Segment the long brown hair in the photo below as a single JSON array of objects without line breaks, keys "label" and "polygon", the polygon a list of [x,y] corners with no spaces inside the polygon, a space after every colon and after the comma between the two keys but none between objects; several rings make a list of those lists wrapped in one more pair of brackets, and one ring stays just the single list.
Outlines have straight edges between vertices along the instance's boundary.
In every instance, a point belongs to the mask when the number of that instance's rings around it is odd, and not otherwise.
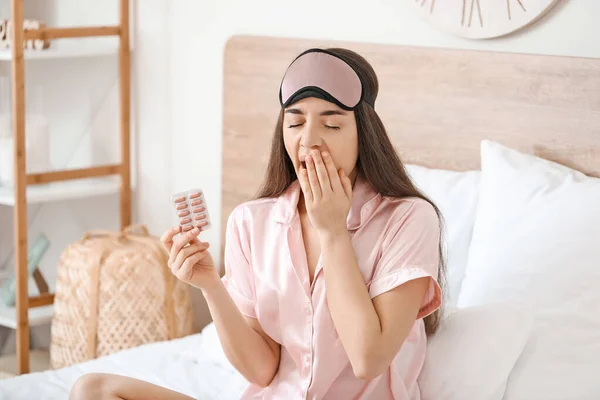
[{"label": "long brown hair", "polygon": [[[356,168],[378,193],[384,196],[403,198],[404,197],[418,197],[430,203],[435,209],[440,221],[440,233],[443,229],[441,213],[436,205],[417,189],[409,177],[399,156],[395,150],[378,115],[372,107],[362,101],[354,111],[357,125],[358,139],[358,158]],[[277,197],[283,193],[293,181],[297,179],[293,164],[285,148],[283,136],[283,125],[284,109],[279,114],[272,141],[270,158],[262,184],[255,198]],[[356,71],[362,82],[366,97],[376,99],[379,87],[377,76],[373,68],[363,57],[352,51],[340,48],[331,48],[327,50],[344,60]],[[445,261],[442,242],[443,232],[440,236],[438,282],[442,288],[443,294],[445,286]],[[437,330],[441,316],[441,309],[426,317],[424,321],[427,334],[433,334]]]}]

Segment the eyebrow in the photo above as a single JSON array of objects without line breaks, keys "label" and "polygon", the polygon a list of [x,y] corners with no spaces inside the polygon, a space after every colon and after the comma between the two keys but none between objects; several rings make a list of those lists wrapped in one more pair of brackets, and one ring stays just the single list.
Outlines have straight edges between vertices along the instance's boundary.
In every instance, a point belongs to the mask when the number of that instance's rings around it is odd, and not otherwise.
[{"label": "eyebrow", "polygon": [[[320,113],[320,116],[341,115],[346,115],[346,113],[340,110],[328,110]],[[294,108],[290,108],[285,110],[285,113],[295,114],[300,115],[304,115],[304,112],[300,109]]]}]

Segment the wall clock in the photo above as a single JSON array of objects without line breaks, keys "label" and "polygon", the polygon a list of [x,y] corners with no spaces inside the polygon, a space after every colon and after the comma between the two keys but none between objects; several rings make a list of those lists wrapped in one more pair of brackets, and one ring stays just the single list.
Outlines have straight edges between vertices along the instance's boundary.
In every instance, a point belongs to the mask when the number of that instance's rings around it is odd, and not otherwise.
[{"label": "wall clock", "polygon": [[544,15],[551,8],[560,0],[404,0],[411,6],[415,8],[424,19],[433,25],[443,30],[462,37],[480,39],[498,37],[514,32],[534,22]]}]

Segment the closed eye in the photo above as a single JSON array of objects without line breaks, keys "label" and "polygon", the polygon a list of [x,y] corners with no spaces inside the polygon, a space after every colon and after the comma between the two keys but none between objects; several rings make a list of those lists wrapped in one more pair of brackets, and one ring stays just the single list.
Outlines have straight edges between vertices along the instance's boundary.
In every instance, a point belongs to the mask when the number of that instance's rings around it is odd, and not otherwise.
[{"label": "closed eye", "polygon": [[[326,129],[334,130],[338,130],[341,128],[338,126],[324,125]],[[288,128],[295,128],[303,125],[303,123],[298,123],[300,124],[294,124],[288,125]]]}]

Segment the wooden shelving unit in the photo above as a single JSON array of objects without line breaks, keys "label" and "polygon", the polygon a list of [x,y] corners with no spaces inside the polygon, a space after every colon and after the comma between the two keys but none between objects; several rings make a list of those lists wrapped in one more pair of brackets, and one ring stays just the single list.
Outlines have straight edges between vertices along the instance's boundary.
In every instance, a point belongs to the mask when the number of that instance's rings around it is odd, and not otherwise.
[{"label": "wooden shelving unit", "polygon": [[[75,181],[57,182],[41,185],[32,185],[27,188],[27,204],[39,204],[48,202],[86,198],[92,196],[100,196],[118,193],[120,189],[120,183],[118,177],[110,177],[108,178],[89,178],[83,181]],[[0,205],[15,206],[15,192],[12,188],[0,187]]]},{"label": "wooden shelving unit", "polygon": [[[16,329],[17,368],[19,374],[29,373],[30,326],[47,323],[51,320],[54,295],[50,293],[30,297],[28,291],[28,258],[27,204],[84,197],[97,194],[120,193],[120,226],[124,227],[131,224],[130,108],[130,77],[129,0],[119,0],[119,22],[117,26],[46,28],[23,32],[23,0],[11,0],[12,39],[10,49],[0,51],[0,59],[11,62],[13,132],[14,136],[14,181],[16,186],[12,189],[0,188],[0,203],[14,207],[15,266],[16,280],[16,303],[14,308],[0,307],[0,325]],[[35,174],[26,174],[25,128],[25,59],[80,57],[109,54],[117,50],[119,61],[120,142],[121,150],[119,164]],[[118,48],[107,46],[85,48],[74,45],[59,46],[55,49],[28,51],[23,49],[23,41],[30,39],[69,39],[97,37],[116,36],[119,40]]]},{"label": "wooden shelving unit", "polygon": [[[106,42],[93,44],[85,43],[77,43],[77,41],[62,42],[53,43],[51,47],[42,51],[24,51],[24,58],[27,60],[61,59],[72,58],[80,58],[118,54],[118,45],[113,43]],[[12,52],[10,49],[0,49],[0,61],[9,61],[13,59]]]}]

